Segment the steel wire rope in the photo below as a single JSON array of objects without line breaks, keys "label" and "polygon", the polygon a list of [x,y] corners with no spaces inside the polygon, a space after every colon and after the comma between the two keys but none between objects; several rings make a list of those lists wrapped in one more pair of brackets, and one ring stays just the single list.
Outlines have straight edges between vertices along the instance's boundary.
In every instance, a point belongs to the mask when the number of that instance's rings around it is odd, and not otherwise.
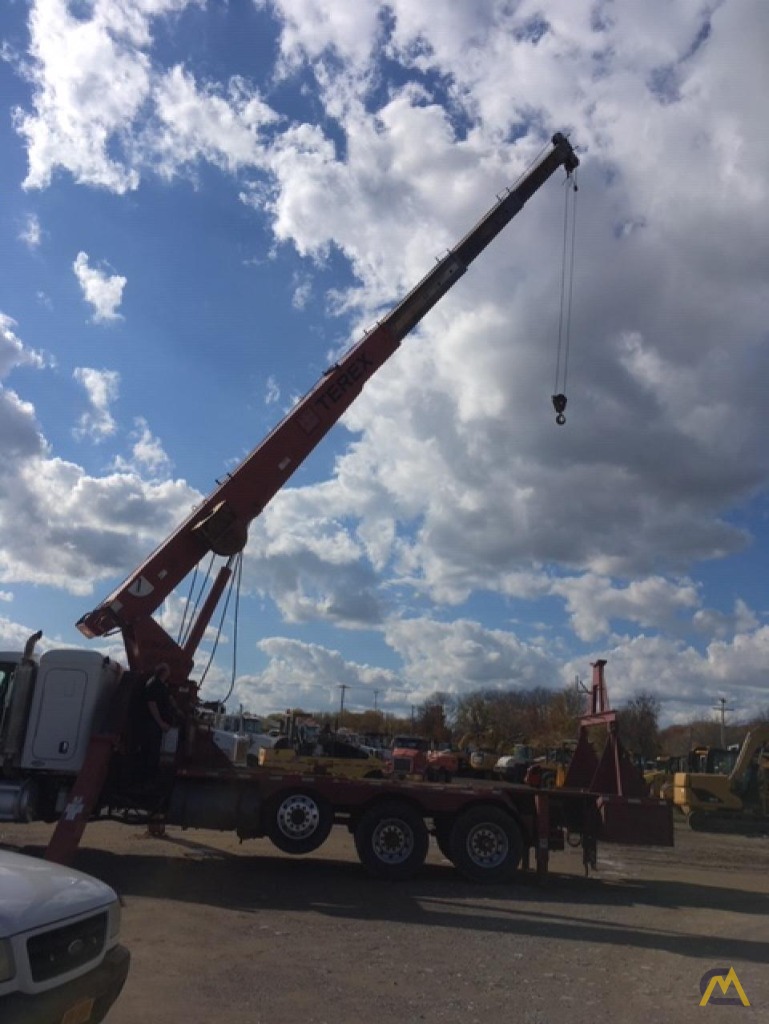
[{"label": "steel wire rope", "polygon": [[198,564],[196,563],[190,583],[188,595],[184,605],[183,613],[181,618],[177,635],[177,642],[181,647],[182,638],[186,624],[186,620],[190,605],[192,594],[193,594],[198,572]]},{"label": "steel wire rope", "polygon": [[240,597],[242,578],[243,556],[241,551],[238,557],[238,562],[236,572],[235,601],[233,616],[233,648],[232,671],[230,687],[222,701],[224,705],[231,695],[233,690],[236,677],[237,667],[238,630]]},{"label": "steel wire rope", "polygon": [[[236,569],[229,581],[226,598],[224,603],[208,661],[202,673],[198,686],[202,687],[208,672],[210,670],[222,632],[224,621],[235,584],[236,580],[239,582],[240,575],[238,570]],[[242,558],[242,552],[236,556],[239,567]],[[229,690],[231,694],[232,686]]]},{"label": "steel wire rope", "polygon": [[576,227],[576,196],[578,191],[576,171],[566,177],[565,187],[562,260],[558,333],[553,402],[557,414],[556,421],[562,425],[565,421],[564,411],[566,404],[566,389],[571,336]]},{"label": "steel wire rope", "polygon": [[[193,625],[197,611],[207,583],[211,576],[216,553],[212,552],[206,572],[200,584],[200,587],[191,612],[190,607],[194,591],[194,586],[198,573],[198,568],[199,562],[195,567],[190,587],[189,595],[187,599],[179,630],[178,642],[181,647],[186,642]],[[187,624],[187,618],[189,612],[189,621]],[[186,627],[186,633],[182,632]]]}]

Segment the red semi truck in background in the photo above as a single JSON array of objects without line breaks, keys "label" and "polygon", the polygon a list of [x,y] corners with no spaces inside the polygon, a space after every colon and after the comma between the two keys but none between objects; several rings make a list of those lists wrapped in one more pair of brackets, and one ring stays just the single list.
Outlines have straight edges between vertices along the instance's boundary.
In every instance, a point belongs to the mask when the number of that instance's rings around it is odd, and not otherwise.
[{"label": "red semi truck in background", "polygon": [[[124,643],[127,667],[94,650],[48,650],[38,657],[34,651],[41,634],[31,636],[24,651],[0,653],[0,821],[44,821],[56,823],[46,854],[49,861],[70,862],[89,820],[108,818],[132,822],[154,818],[185,828],[232,830],[243,838],[269,836],[280,849],[299,854],[318,849],[336,823],[349,828],[362,863],[374,875],[398,879],[414,873],[425,859],[430,835],[465,877],[498,881],[509,878],[534,849],[540,873],[546,872],[549,850],[562,849],[567,834],[581,837],[586,866],[594,861],[596,840],[672,844],[672,817],[668,804],[647,798],[643,780],[622,755],[613,725],[610,730],[610,748],[599,761],[587,741],[572,764],[566,786],[554,793],[523,786],[441,785],[392,778],[353,780],[323,774],[234,765],[215,744],[200,708],[193,674],[195,654],[246,546],[249,526],[361,392],[363,386],[539,188],[561,167],[570,176],[580,162],[567,139],[557,132],[548,151],[382,321],[333,365],[275,428],[212,493],[113,593],[78,621],[78,629],[91,640],[119,633]],[[157,788],[137,789],[131,782],[131,702],[159,661],[170,665],[172,691],[185,719],[166,751],[161,800]],[[224,560],[183,642],[174,640],[153,616],[170,594],[209,555]],[[553,396],[560,417],[564,396]]]}]

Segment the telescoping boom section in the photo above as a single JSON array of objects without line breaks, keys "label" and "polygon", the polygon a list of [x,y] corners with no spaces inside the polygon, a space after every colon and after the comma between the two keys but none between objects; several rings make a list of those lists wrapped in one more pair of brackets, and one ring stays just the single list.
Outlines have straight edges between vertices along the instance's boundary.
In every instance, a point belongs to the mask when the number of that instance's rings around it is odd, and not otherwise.
[{"label": "telescoping boom section", "polygon": [[231,560],[246,546],[248,527],[360,394],[364,386],[437,302],[449,291],[479,255],[523,207],[527,200],[561,167],[570,175],[580,162],[567,138],[558,132],[552,137],[552,148],[488,212],[379,323],[330,368],[261,443],[241,463],[150,557],[98,606],[79,620],[78,629],[90,639],[120,630],[123,636],[129,666],[136,671],[149,671],[161,660],[168,662],[175,680],[188,678],[197,647],[231,573],[229,562],[223,566],[187,640],[180,647],[152,617],[165,599],[210,551]]}]

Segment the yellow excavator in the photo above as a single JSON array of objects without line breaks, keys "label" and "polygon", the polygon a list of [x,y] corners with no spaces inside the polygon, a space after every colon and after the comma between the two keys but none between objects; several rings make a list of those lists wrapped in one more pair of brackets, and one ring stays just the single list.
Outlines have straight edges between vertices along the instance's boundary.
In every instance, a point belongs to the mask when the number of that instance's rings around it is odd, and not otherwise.
[{"label": "yellow excavator", "polygon": [[728,775],[734,766],[738,751],[719,747],[697,746],[684,755],[657,758],[653,767],[649,765],[644,771],[644,779],[649,788],[649,796],[672,800],[673,777],[677,773],[687,773]]},{"label": "yellow excavator", "polygon": [[672,802],[686,817],[688,825],[695,830],[742,833],[769,831],[769,725],[762,725],[749,731],[740,748],[731,771],[727,774],[697,771],[674,772],[672,784]]}]

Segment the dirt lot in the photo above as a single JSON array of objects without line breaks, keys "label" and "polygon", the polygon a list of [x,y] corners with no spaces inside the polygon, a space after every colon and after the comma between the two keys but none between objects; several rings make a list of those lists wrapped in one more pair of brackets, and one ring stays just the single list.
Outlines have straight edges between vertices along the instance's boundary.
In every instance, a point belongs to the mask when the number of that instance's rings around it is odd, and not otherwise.
[{"label": "dirt lot", "polygon": [[[578,850],[552,855],[550,884],[542,890],[529,875],[512,887],[477,887],[462,881],[434,847],[419,878],[398,885],[373,881],[361,872],[348,833],[339,829],[318,853],[299,859],[280,854],[266,839],[239,844],[231,835],[170,829],[165,839],[148,838],[140,828],[100,823],[87,828],[76,866],[112,884],[124,898],[123,939],[133,953],[132,969],[122,996],[108,1016],[108,1024],[347,1024],[380,1020],[450,1024],[540,1024],[618,1021],[629,1024],[769,1018],[769,838],[711,836],[677,827],[675,850],[600,846],[598,871],[585,880]],[[708,970],[733,966],[752,1006],[713,1005],[700,1008],[700,978]],[[0,844],[41,855],[51,827],[0,825]]]}]

